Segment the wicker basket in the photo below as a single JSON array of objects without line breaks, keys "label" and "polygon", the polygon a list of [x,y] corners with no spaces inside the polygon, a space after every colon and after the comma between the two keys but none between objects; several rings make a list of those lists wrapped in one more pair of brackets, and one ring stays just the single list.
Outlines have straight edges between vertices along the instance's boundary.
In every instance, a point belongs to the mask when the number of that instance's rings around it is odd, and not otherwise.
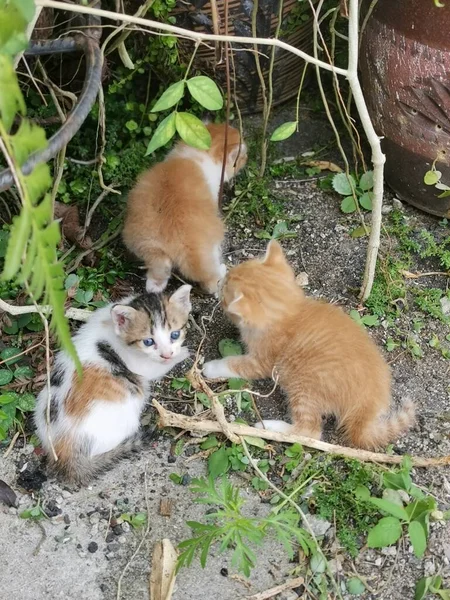
[{"label": "wicker basket", "polygon": [[[250,47],[234,44],[234,62],[237,100],[242,113],[246,114],[258,112],[263,109],[262,91],[256,67],[255,56]],[[284,0],[280,33],[280,39],[306,52],[311,53],[313,36],[313,22],[308,2],[300,0]],[[280,48],[276,48],[273,73],[273,106],[277,105],[290,99],[297,94],[304,64],[302,59]],[[178,0],[176,11],[177,25],[199,32],[214,33],[210,2],[199,0]],[[249,0],[228,0],[229,20],[228,29],[230,35],[252,37],[252,20],[253,2]],[[219,49],[201,45],[193,62],[195,67],[211,75],[225,88],[225,66]],[[256,32],[258,37],[274,37],[278,22],[279,0],[260,0],[257,15]],[[261,67],[267,87],[269,79],[269,66],[272,47],[258,47]],[[180,38],[179,46],[182,56],[187,58],[192,54],[193,43]],[[224,4],[223,0],[217,0],[217,11],[221,21],[219,32],[223,33],[223,20]]]}]

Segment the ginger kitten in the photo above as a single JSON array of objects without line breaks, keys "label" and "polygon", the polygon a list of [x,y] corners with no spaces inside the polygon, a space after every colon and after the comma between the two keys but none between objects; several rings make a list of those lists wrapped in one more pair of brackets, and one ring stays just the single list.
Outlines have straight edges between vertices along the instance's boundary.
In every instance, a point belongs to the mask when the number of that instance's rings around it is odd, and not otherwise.
[{"label": "ginger kitten", "polygon": [[306,297],[295,281],[294,272],[286,260],[281,247],[276,241],[270,241],[264,259],[248,261],[231,269],[224,281],[221,293],[223,307],[233,322],[237,324],[248,350],[246,355],[210,361],[204,365],[204,373],[207,378],[234,377],[254,379],[271,377],[273,372],[279,377],[279,383],[288,395],[293,425],[278,421],[263,421],[265,428],[280,431],[293,430],[301,435],[320,439],[322,432],[322,415],[334,414],[347,440],[354,446],[373,449],[383,447],[407,430],[414,423],[414,404],[408,400],[395,413],[389,414],[391,398],[391,377],[389,368],[377,347],[366,332],[338,307]]},{"label": "ginger kitten", "polygon": [[[210,149],[206,151],[195,149],[182,142],[178,143],[163,162],[157,164],[143,174],[129,195],[123,237],[125,244],[131,252],[144,261],[147,269],[146,289],[150,292],[161,292],[166,286],[174,266],[188,280],[200,283],[205,291],[212,294],[216,293],[218,281],[225,275],[226,269],[222,262],[221,247],[224,237],[224,227],[218,211],[218,198],[223,158],[225,125],[210,124],[206,125],[211,135],[212,141]],[[227,157],[224,181],[229,182],[247,162],[247,149],[236,129],[228,126]]]},{"label": "ginger kitten", "polygon": [[[35,420],[38,435],[53,467],[69,480],[85,484],[94,476],[112,465],[122,456],[131,450],[138,438],[140,417],[148,397],[151,381],[162,377],[176,365],[188,357],[188,351],[182,344],[185,338],[185,327],[191,308],[189,297],[191,286],[184,285],[168,298],[157,294],[143,294],[97,310],[72,338],[83,368],[83,378],[79,379],[73,360],[65,351],[58,352],[51,377],[50,426],[47,430],[47,387],[39,394],[35,411]],[[58,458],[55,463],[48,434],[49,433]]]}]

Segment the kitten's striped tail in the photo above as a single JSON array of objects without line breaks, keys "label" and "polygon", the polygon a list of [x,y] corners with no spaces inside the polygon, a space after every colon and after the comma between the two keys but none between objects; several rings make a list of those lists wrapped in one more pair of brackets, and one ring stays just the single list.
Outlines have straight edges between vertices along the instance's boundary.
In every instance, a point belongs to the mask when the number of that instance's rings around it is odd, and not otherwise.
[{"label": "kitten's striped tail", "polygon": [[139,436],[133,436],[126,439],[120,444],[111,450],[105,453],[93,456],[89,456],[82,448],[76,449],[70,454],[63,456],[59,456],[56,462],[49,458],[51,469],[55,471],[62,477],[69,482],[84,485],[88,484],[91,480],[116,465],[118,461],[124,458],[137,449],[139,442]]},{"label": "kitten's striped tail", "polygon": [[347,430],[347,433],[352,443],[356,446],[368,449],[380,449],[397,440],[399,436],[407,432],[414,423],[416,412],[414,403],[409,399],[405,399],[400,407],[391,414],[385,414],[381,415],[376,419],[364,425],[356,432]]}]

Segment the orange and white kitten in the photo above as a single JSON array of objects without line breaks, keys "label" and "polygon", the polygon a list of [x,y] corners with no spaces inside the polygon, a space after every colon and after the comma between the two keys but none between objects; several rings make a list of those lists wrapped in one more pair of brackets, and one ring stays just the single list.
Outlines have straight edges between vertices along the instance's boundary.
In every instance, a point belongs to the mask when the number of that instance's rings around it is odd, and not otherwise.
[{"label": "orange and white kitten", "polygon": [[334,414],[348,442],[355,446],[365,448],[380,448],[393,441],[414,423],[414,404],[408,400],[396,411],[389,415],[391,399],[391,379],[390,370],[376,345],[365,331],[337,306],[307,297],[296,283],[294,273],[277,242],[271,240],[264,258],[248,261],[231,269],[224,280],[221,292],[223,308],[238,327],[249,352],[243,356],[214,360],[205,364],[203,372],[207,378],[236,377],[247,379],[267,378],[277,374],[281,387],[287,392],[294,425],[278,421],[263,421],[267,429],[279,431],[292,431],[305,436],[320,439],[322,432],[322,415]]},{"label": "orange and white kitten", "polygon": [[[147,269],[146,289],[150,292],[161,292],[166,286],[174,266],[189,280],[200,283],[205,291],[212,294],[217,292],[218,281],[225,275],[226,269],[222,261],[221,247],[224,237],[224,227],[218,211],[218,197],[222,168],[225,130],[225,125],[208,124],[212,140],[210,150],[195,149],[182,142],[178,143],[163,162],[156,164],[142,175],[129,195],[123,237],[125,244],[136,256],[144,261]],[[224,177],[225,182],[230,181],[247,162],[247,149],[236,129],[228,126],[226,167]]]}]

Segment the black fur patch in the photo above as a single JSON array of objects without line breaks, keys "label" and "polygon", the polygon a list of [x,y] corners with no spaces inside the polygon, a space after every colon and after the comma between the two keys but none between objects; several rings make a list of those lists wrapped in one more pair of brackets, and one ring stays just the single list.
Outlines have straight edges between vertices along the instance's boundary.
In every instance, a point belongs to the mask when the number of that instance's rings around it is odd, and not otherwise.
[{"label": "black fur patch", "polygon": [[124,378],[135,388],[140,388],[140,380],[139,376],[131,372],[115,350],[108,344],[104,342],[97,342],[97,348],[100,356],[109,363],[111,367],[111,371],[114,376]]},{"label": "black fur patch", "polygon": [[138,296],[129,303],[131,307],[137,310],[144,310],[149,316],[152,323],[160,323],[165,326],[167,322],[167,317],[163,301],[163,297],[162,294],[150,293],[146,293]]},{"label": "black fur patch", "polygon": [[54,368],[51,374],[50,382],[51,386],[56,387],[60,387],[63,381],[64,375],[64,371],[60,368],[62,367],[58,367]]},{"label": "black fur patch", "polygon": [[54,396],[52,396],[50,402],[50,422],[54,422],[58,419],[59,413],[59,404]]}]

